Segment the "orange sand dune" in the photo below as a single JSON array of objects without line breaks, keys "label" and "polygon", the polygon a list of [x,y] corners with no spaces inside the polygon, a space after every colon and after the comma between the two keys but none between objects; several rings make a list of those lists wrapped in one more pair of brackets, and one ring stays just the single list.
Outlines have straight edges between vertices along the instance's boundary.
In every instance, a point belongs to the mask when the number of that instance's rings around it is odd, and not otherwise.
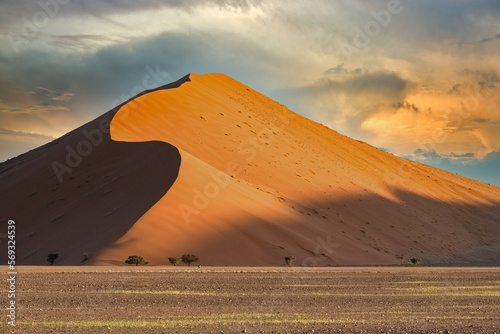
[{"label": "orange sand dune", "polygon": [[99,263],[123,258],[126,254],[141,253],[154,264],[166,263],[166,257],[189,252],[197,253],[205,264],[238,265],[279,265],[287,254],[295,256],[301,264],[399,264],[406,258],[415,256],[434,261],[453,260],[451,256],[498,242],[500,217],[500,193],[498,188],[391,155],[362,142],[355,141],[290,111],[285,107],[223,74],[191,75],[191,81],[173,90],[159,90],[140,97],[121,108],[111,123],[112,140],[129,142],[157,140],[170,143],[179,149],[182,159],[179,177],[168,194],[143,216],[117,244],[101,254]]},{"label": "orange sand dune", "polygon": [[[79,264],[82,252],[91,252],[88,264],[122,264],[129,255],[140,254],[152,264],[168,264],[168,256],[179,256],[188,252],[199,256],[203,265],[283,265],[285,256],[294,256],[298,265],[351,265],[400,264],[412,257],[419,257],[427,264],[500,264],[500,192],[499,188],[388,154],[365,143],[353,140],[297,114],[246,86],[222,74],[190,75],[171,85],[146,92],[111,111],[110,138],[93,153],[59,185],[50,166],[51,161],[64,159],[65,147],[79,144],[82,129],[95,127],[97,120],[43,147],[0,165],[0,200],[18,208],[4,213],[4,219],[15,218],[23,229],[20,238],[22,264],[44,264],[47,252],[61,253],[60,264]],[[179,153],[181,159],[180,168],[175,160]],[[48,200],[56,204],[47,210]],[[122,145],[117,158],[116,145]]]}]

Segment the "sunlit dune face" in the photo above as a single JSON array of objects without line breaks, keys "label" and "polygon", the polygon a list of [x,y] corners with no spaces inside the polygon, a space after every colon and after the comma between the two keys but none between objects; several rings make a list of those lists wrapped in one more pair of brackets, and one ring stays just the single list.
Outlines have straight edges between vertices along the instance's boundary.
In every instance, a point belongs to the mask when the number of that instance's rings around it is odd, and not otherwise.
[{"label": "sunlit dune face", "polygon": [[[294,134],[298,126],[289,127],[291,121],[296,118],[298,122],[311,122],[288,111],[285,107],[224,75],[212,74],[202,76],[191,74],[191,81],[173,90],[159,90],[140,97],[121,108],[111,123],[111,134],[113,140],[134,141],[161,140],[172,144],[184,152],[192,155],[223,172],[266,187],[292,189],[298,192],[306,185],[319,191],[329,186],[320,181],[320,176],[327,174],[327,168],[321,165],[329,163],[327,157],[309,150],[299,155],[302,145]],[[294,168],[302,169],[312,160],[312,171],[294,172]],[[289,178],[292,175],[296,178],[292,183]],[[235,160],[236,167],[229,166]],[[279,173],[280,169],[286,169],[285,173]]]}]

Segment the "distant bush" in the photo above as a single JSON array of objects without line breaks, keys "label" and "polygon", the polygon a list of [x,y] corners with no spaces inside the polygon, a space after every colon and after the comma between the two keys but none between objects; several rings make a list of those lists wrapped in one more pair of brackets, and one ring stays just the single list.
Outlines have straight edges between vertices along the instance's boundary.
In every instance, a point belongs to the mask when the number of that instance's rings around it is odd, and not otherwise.
[{"label": "distant bush", "polygon": [[54,262],[58,257],[59,259],[59,254],[55,253],[50,253],[52,254],[48,254],[48,256],[47,261],[50,262],[50,263],[52,266]]},{"label": "distant bush", "polygon": [[193,254],[183,254],[181,258],[183,263],[189,264],[187,265],[190,266],[192,262],[196,262],[200,259],[198,257]]},{"label": "distant bush", "polygon": [[180,258],[176,257],[169,257],[168,259],[171,264],[175,266],[177,265],[177,264],[180,260]]},{"label": "distant bush", "polygon": [[89,258],[89,254],[86,252],[84,252],[83,255],[83,260],[80,262],[84,262],[88,260]]},{"label": "distant bush", "polygon": [[132,255],[134,256],[129,256],[125,263],[130,264],[134,264],[137,266],[141,265],[145,265],[149,263],[147,262],[146,262],[142,256]]},{"label": "distant bush", "polygon": [[411,257],[410,262],[413,266],[417,266],[420,265],[421,261],[419,258],[412,258]]},{"label": "distant bush", "polygon": [[286,256],[285,258],[285,262],[287,266],[292,266],[294,262],[296,259],[295,257],[291,256]]}]

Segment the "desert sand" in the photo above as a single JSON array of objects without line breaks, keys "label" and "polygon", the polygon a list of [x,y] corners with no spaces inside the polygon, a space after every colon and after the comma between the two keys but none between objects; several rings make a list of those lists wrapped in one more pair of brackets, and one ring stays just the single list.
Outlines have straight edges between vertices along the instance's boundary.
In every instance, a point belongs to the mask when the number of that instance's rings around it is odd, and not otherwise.
[{"label": "desert sand", "polygon": [[102,116],[111,120],[109,137],[59,182],[51,167],[53,161],[64,161],[67,146],[74,147],[82,140],[82,130],[96,128],[102,117],[47,145],[0,165],[0,200],[10,210],[2,211],[3,219],[15,219],[19,226],[20,264],[46,264],[46,253],[57,252],[61,255],[58,264],[75,265],[80,263],[83,252],[89,252],[91,258],[83,264],[122,264],[129,255],[140,254],[152,265],[168,264],[168,257],[191,253],[199,255],[201,265],[227,265],[274,266],[284,264],[284,256],[294,256],[298,265],[399,265],[416,256],[425,264],[464,265],[499,265],[500,233],[500,188],[385,153],[365,143],[351,139],[295,113],[278,103],[225,75],[213,73],[204,75],[191,74],[174,84],[144,93]]},{"label": "desert sand", "polygon": [[275,268],[259,267],[243,268],[205,267],[201,269],[184,267],[86,266],[46,266],[35,268],[20,267],[22,282],[19,286],[19,316],[15,330],[9,330],[5,324],[0,325],[2,333],[161,333],[331,333],[498,333],[500,326],[498,322],[499,268],[375,268],[371,267],[351,268]]}]

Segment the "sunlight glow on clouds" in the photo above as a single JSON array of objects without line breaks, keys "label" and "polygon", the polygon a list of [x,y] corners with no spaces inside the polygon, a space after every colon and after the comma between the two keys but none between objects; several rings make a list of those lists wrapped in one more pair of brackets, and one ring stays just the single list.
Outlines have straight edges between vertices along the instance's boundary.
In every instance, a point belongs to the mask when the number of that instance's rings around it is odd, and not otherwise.
[{"label": "sunlight glow on clouds", "polygon": [[[0,14],[0,104],[1,144],[0,161],[21,153],[72,129],[110,109],[116,101],[128,96],[143,80],[149,68],[159,68],[164,74],[157,86],[173,81],[189,73],[223,72],[275,99],[302,114],[345,134],[398,154],[477,177],[479,169],[494,183],[500,185],[500,177],[484,172],[500,161],[500,65],[497,60],[500,49],[500,2],[492,0],[469,1],[349,0],[246,1],[226,0],[163,1],[149,0],[71,1],[57,8],[57,13],[16,51],[11,47],[11,36],[23,37],[22,33],[35,14],[43,10],[36,2],[0,0],[2,7]],[[345,45],[358,48],[356,53],[346,54]],[[39,134],[21,138],[20,133]]]}]

